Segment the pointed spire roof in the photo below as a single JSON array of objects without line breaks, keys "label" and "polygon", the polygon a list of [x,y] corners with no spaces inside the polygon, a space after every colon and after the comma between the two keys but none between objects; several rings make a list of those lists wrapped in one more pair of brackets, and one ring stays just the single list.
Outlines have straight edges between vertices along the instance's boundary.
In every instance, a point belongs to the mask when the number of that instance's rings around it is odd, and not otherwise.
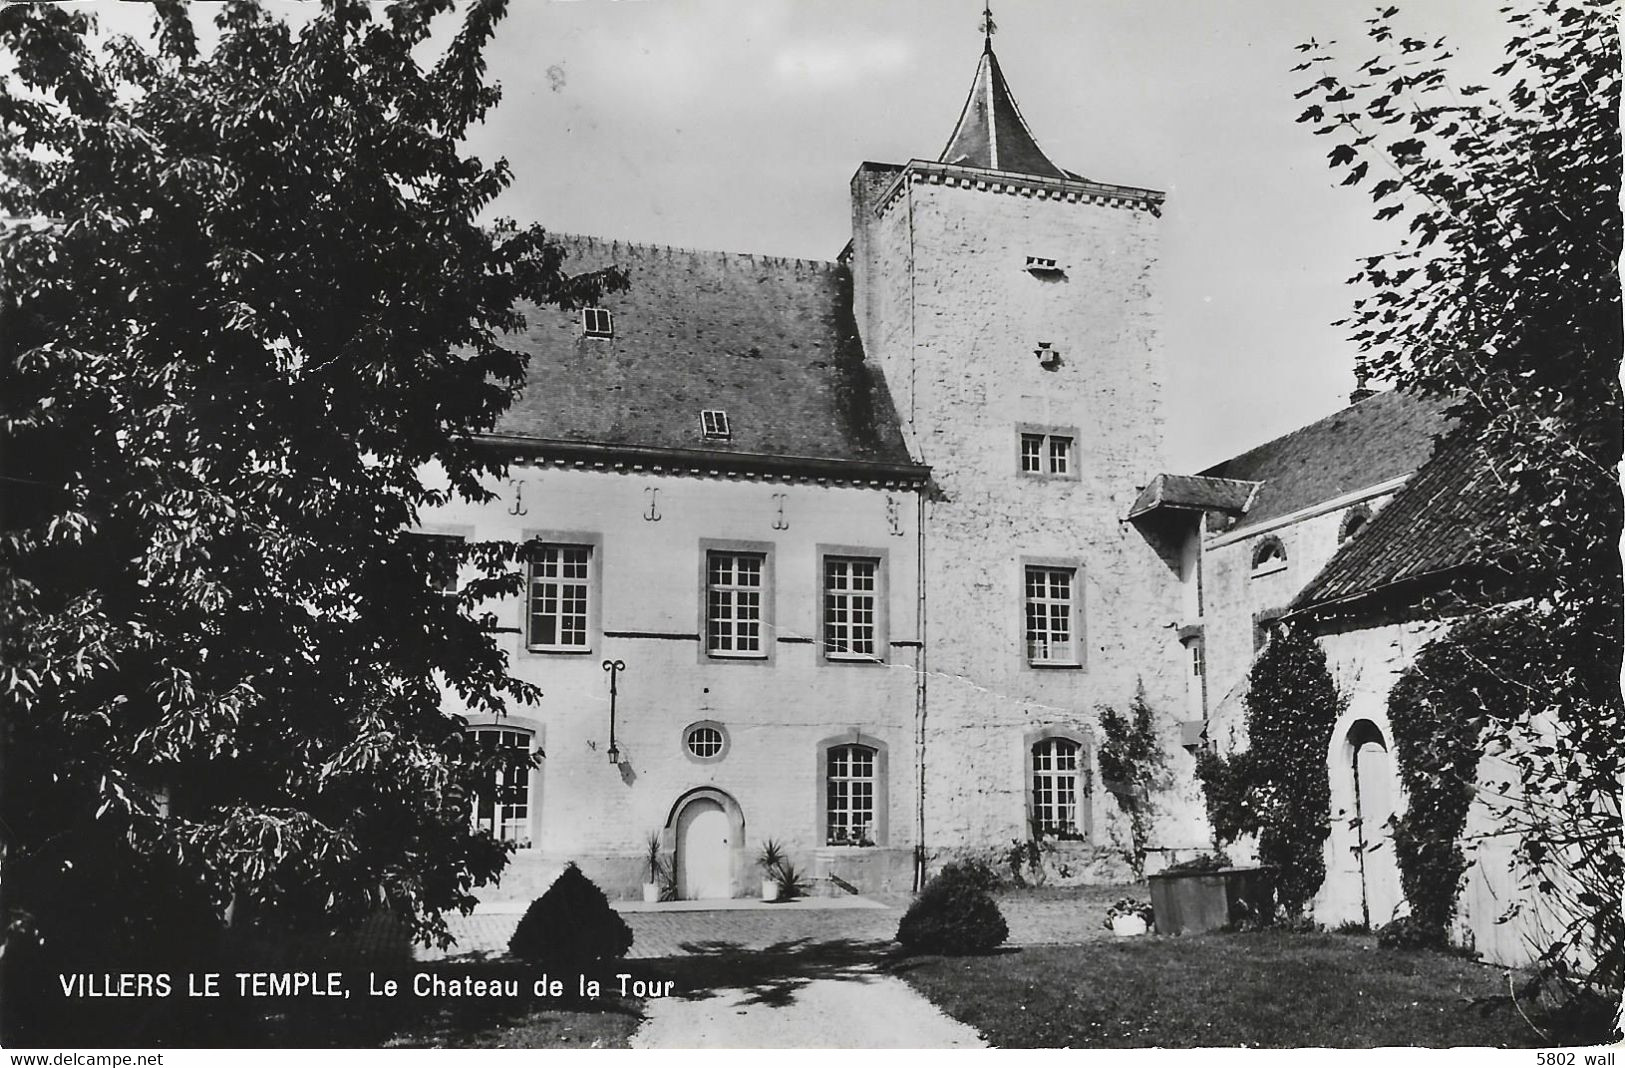
[{"label": "pointed spire roof", "polygon": [[991,44],[991,21],[984,24],[984,47],[970,92],[956,127],[938,162],[947,164],[1064,179],[1077,178],[1054,164],[1038,145],[1020,112],[1001,70]]}]

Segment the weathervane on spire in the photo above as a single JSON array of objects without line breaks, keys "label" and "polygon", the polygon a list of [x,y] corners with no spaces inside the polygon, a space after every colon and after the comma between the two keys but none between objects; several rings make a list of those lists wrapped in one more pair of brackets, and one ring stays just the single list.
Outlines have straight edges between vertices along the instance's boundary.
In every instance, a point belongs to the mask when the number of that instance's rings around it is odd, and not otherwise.
[{"label": "weathervane on spire", "polygon": [[991,38],[997,29],[990,8],[990,0],[985,0],[983,16],[980,27],[984,35],[984,46],[985,50],[991,51]]}]

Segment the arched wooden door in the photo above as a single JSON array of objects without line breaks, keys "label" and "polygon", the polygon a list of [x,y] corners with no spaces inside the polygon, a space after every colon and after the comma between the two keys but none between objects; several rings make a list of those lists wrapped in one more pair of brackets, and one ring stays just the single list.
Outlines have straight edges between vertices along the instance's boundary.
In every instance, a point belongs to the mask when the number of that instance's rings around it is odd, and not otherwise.
[{"label": "arched wooden door", "polygon": [[678,817],[676,861],[679,897],[687,900],[708,899],[725,899],[731,897],[731,822],[721,803],[709,797],[699,797],[686,804]]},{"label": "arched wooden door", "polygon": [[1367,730],[1350,738],[1354,746],[1353,767],[1363,905],[1367,924],[1376,928],[1395,918],[1403,898],[1393,840],[1393,820],[1395,813],[1391,757],[1375,724],[1363,723]]}]

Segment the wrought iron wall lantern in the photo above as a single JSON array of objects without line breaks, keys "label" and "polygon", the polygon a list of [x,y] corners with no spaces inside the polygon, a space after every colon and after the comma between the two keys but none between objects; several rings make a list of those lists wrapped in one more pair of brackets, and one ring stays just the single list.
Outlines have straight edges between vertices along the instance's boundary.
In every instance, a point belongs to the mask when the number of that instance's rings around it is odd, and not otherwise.
[{"label": "wrought iron wall lantern", "polygon": [[624,661],[617,659],[605,659],[601,666],[610,676],[610,708],[608,757],[611,764],[619,765],[620,761],[620,753],[616,743],[615,730],[618,674],[626,668]]}]

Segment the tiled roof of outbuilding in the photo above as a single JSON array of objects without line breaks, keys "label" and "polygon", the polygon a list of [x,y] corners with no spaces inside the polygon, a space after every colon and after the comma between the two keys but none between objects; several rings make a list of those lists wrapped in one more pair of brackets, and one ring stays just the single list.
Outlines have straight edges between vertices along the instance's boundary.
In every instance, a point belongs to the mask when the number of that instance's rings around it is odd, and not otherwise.
[{"label": "tiled roof of outbuilding", "polygon": [[[516,345],[530,354],[526,388],[495,429],[496,435],[551,443],[706,453],[719,459],[789,458],[838,463],[913,465],[880,372],[865,360],[851,315],[849,275],[833,263],[668,248],[554,234],[569,251],[566,269],[581,272],[614,266],[628,274],[629,289],[602,299],[613,316],[613,337],[585,338],[580,313],[531,308]],[[702,436],[701,410],[725,410],[732,435],[725,440]]]},{"label": "tiled roof of outbuilding", "polygon": [[1201,472],[1203,476],[1263,482],[1246,515],[1232,528],[1239,530],[1417,471],[1430,455],[1435,438],[1449,423],[1443,413],[1448,401],[1388,390]]},{"label": "tiled roof of outbuilding", "polygon": [[1446,439],[1435,455],[1357,536],[1345,543],[1334,557],[1300,593],[1293,605],[1294,611],[1323,607],[1468,567],[1491,563],[1485,550],[1505,524],[1507,498],[1484,455],[1471,441]]},{"label": "tiled roof of outbuilding", "polygon": [[1131,520],[1160,508],[1172,508],[1222,512],[1237,515],[1244,513],[1258,486],[1256,482],[1173,474],[1158,474],[1140,493],[1127,516]]}]

